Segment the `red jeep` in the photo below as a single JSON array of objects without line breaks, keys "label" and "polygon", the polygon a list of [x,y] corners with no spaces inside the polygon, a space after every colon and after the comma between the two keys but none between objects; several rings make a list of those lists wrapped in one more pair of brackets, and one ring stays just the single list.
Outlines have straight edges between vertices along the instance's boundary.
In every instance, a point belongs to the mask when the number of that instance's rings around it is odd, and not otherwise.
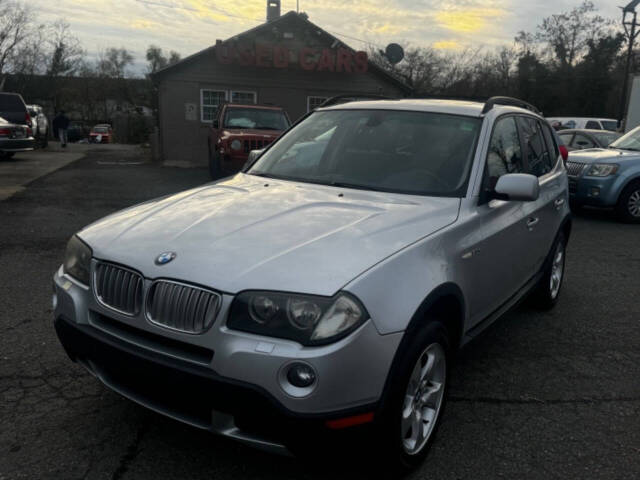
[{"label": "red jeep", "polygon": [[219,109],[213,123],[208,141],[209,161],[209,168],[212,179],[217,179],[237,172],[242,169],[247,160],[250,151],[262,149],[271,143],[285,130],[289,127],[290,121],[285,111],[281,107],[234,104],[222,104]]}]

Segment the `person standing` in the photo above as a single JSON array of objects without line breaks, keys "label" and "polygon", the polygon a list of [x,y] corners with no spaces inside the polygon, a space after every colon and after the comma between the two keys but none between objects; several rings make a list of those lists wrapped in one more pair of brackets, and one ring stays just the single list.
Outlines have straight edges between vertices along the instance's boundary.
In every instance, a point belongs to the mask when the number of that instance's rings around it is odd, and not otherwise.
[{"label": "person standing", "polygon": [[59,139],[62,147],[66,149],[67,143],[67,130],[69,126],[70,122],[69,118],[65,114],[65,112],[61,110],[55,118],[54,117],[53,123],[54,133],[57,129]]}]

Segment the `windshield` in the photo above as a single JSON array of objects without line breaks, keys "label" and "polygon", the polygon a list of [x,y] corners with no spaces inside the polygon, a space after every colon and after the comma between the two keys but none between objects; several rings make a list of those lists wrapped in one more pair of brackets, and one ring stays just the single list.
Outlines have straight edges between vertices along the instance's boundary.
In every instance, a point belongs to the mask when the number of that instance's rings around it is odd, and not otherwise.
[{"label": "windshield", "polygon": [[608,130],[614,132],[617,130],[617,121],[607,121],[603,120],[599,123],[601,123],[603,127],[603,129]]},{"label": "windshield", "polygon": [[610,144],[610,147],[628,150],[636,151],[640,151],[640,127],[637,127],[624,135],[614,142]]},{"label": "windshield", "polygon": [[402,193],[439,196],[464,196],[477,138],[481,125],[480,119],[470,117],[442,114],[406,111],[372,110],[331,110],[314,113],[288,133],[260,158],[248,173],[276,178],[354,188]]},{"label": "windshield", "polygon": [[620,137],[620,134],[612,132],[595,132],[591,134],[598,140],[599,144],[605,147],[609,146],[615,140]]},{"label": "windshield", "polygon": [[228,108],[225,113],[224,127],[231,128],[260,129],[281,131],[287,129],[289,125],[288,121],[283,111],[262,109],[240,108]]}]

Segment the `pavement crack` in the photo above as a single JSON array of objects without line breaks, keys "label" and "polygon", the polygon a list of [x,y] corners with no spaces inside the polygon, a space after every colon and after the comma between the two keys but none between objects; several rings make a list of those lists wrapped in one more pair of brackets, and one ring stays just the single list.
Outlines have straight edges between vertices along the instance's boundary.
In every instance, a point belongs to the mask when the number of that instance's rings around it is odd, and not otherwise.
[{"label": "pavement crack", "polygon": [[595,404],[621,402],[640,402],[640,397],[622,397],[588,398],[566,399],[541,399],[534,397],[524,397],[515,399],[486,397],[466,397],[453,395],[448,397],[448,401],[462,403],[476,403],[497,404],[546,405],[571,404]]},{"label": "pavement crack", "polygon": [[140,452],[140,445],[148,429],[147,421],[144,421],[137,430],[134,440],[127,448],[126,452],[121,458],[118,466],[112,476],[112,480],[121,480],[127,472],[130,466],[135,460]]}]

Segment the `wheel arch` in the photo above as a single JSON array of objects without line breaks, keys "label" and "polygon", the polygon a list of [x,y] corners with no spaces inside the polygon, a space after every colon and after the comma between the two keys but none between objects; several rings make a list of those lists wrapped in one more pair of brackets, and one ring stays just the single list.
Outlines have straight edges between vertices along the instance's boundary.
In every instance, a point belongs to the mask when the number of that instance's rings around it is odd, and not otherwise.
[{"label": "wheel arch", "polygon": [[617,197],[616,204],[621,201],[621,197],[627,188],[634,183],[640,183],[640,172],[636,172],[634,175],[627,179],[626,180],[624,184],[620,189]]}]

